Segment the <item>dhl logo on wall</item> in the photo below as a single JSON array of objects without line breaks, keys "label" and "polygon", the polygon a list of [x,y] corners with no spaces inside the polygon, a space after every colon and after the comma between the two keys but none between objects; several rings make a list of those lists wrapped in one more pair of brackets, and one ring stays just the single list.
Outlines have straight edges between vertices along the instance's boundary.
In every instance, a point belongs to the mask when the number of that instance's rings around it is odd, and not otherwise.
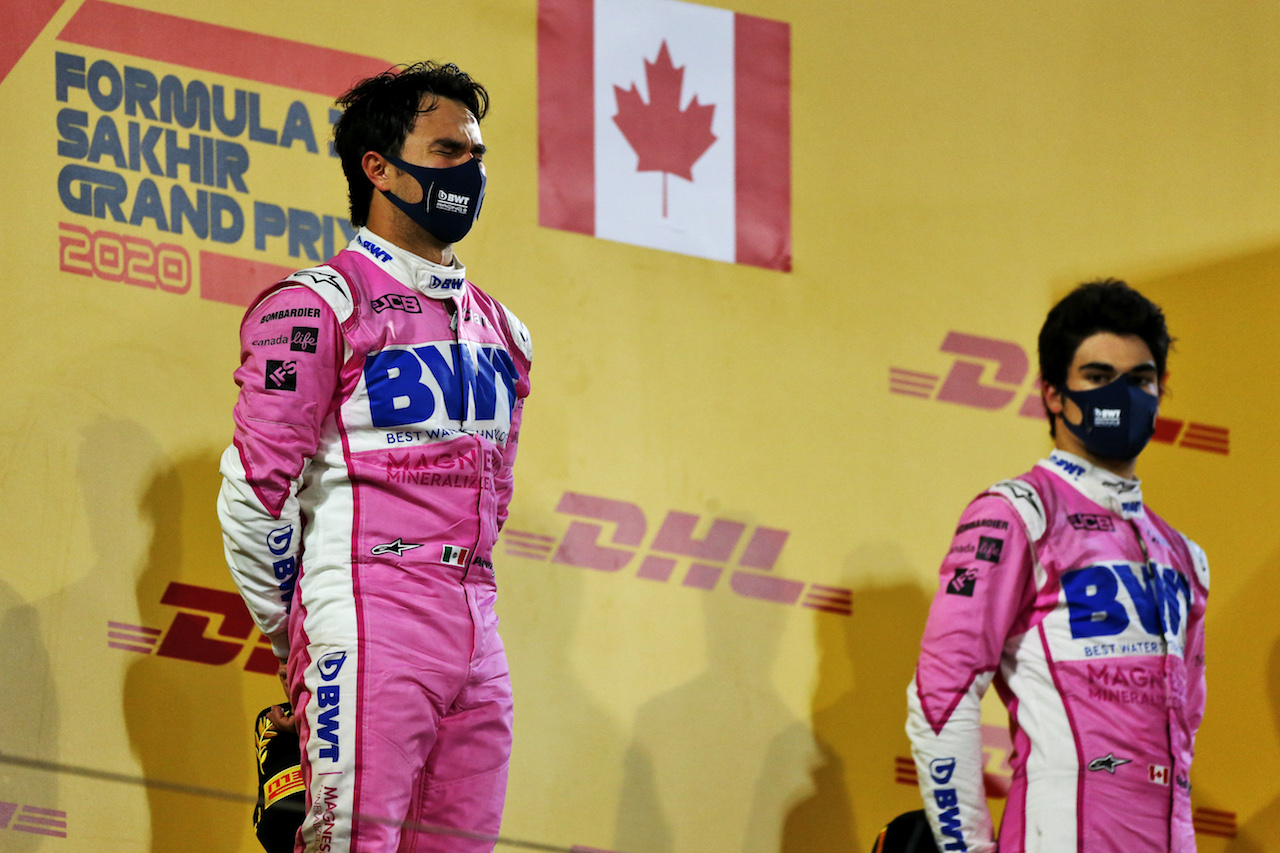
[{"label": "dhl logo on wall", "polygon": [[[652,535],[646,513],[632,502],[566,491],[556,507],[569,521],[561,537],[509,529],[503,532],[504,551],[511,556],[613,573],[635,566],[631,577],[659,583],[678,582],[681,587],[705,591],[723,589],[737,595],[782,606],[799,606],[845,617],[852,614],[852,590],[811,583],[772,574],[790,533],[785,530],[670,510]],[[266,638],[257,631],[240,596],[235,592],[170,581],[159,603],[177,609],[166,629],[111,620],[107,625],[107,646],[119,650],[218,666],[235,663],[250,672],[274,675],[278,664]]]},{"label": "dhl logo on wall", "polygon": [[[194,291],[203,299],[245,306],[263,286],[300,266],[323,261],[355,234],[344,214],[328,209],[343,193],[314,177],[331,170],[317,168],[316,159],[335,156],[329,141],[333,98],[359,79],[388,69],[386,61],[96,0],[85,0],[60,32],[50,61],[57,139],[51,183],[67,219],[59,223],[58,268],[64,272],[181,295]],[[58,7],[54,3],[38,26],[46,24]],[[29,43],[39,31],[25,32]]]},{"label": "dhl logo on wall", "polygon": [[0,802],[0,829],[59,838],[67,838],[67,812],[60,810],[8,802]]},{"label": "dhl logo on wall", "polygon": [[648,518],[643,510],[633,502],[566,491],[557,505],[557,512],[570,517],[566,532],[558,537],[536,532],[507,529],[503,534],[506,555],[614,573],[635,567],[629,576],[657,583],[678,582],[681,587],[709,591],[725,588],[737,595],[786,606],[799,606],[844,616],[852,614],[852,590],[811,583],[772,574],[789,535],[788,531],[719,518],[705,520],[697,515],[670,509],[650,539]]},{"label": "dhl logo on wall", "polygon": [[[945,378],[941,374],[897,367],[889,367],[889,389],[891,393],[963,405],[990,411],[1010,412],[1018,400],[1016,415],[1043,420],[1045,416],[1040,395],[1041,377],[1031,372],[1027,351],[1016,342],[979,336],[952,330],[948,332],[938,350],[954,357]],[[1157,418],[1154,441],[1185,448],[1229,455],[1229,428],[1162,416]]]}]

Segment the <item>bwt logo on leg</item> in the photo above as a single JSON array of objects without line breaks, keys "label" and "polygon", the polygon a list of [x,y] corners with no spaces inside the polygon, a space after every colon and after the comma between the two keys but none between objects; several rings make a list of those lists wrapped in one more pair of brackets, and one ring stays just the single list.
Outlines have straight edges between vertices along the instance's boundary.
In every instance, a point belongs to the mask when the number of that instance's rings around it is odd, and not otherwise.
[{"label": "bwt logo on leg", "polygon": [[668,511],[651,540],[648,535],[650,525],[643,510],[634,503],[566,491],[560,500],[556,511],[571,518],[565,534],[558,538],[531,532],[508,529],[503,532],[506,554],[613,573],[635,566],[634,577],[664,584],[679,575],[682,586],[709,591],[716,589],[727,572],[729,589],[737,595],[790,606],[795,605],[847,616],[852,612],[852,590],[764,574],[773,570],[789,535],[788,531],[761,526],[751,529],[744,523],[718,517],[707,521],[700,516],[675,510]]},{"label": "bwt logo on leg", "polygon": [[[1015,411],[1018,416],[1041,420],[1045,417],[1040,395],[1041,377],[1032,374],[1027,351],[1017,342],[979,336],[950,330],[938,350],[954,357],[944,379],[941,374],[897,367],[889,367],[889,393],[955,404],[991,411]],[[1229,453],[1229,428],[1159,416],[1153,441],[1225,455]]]},{"label": "bwt logo on leg", "polygon": [[317,662],[317,669],[322,683],[317,686],[315,696],[318,708],[322,709],[317,718],[316,735],[328,744],[319,748],[318,757],[338,761],[340,753],[340,741],[339,736],[340,718],[341,685],[331,683],[336,680],[347,658],[347,651],[338,651],[323,656]]}]

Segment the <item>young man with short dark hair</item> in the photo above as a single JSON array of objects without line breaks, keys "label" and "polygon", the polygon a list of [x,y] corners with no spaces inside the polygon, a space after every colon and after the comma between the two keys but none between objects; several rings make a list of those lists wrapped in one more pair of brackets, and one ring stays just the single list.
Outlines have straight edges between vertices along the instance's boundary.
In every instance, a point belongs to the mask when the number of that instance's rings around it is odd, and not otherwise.
[{"label": "young man with short dark hair", "polygon": [[1154,432],[1170,340],[1160,308],[1120,281],[1105,280],[1080,286],[1050,311],[1039,338],[1043,399],[1056,449],[1026,474],[996,484],[973,500],[960,518],[926,625],[915,679],[908,689],[908,725],[924,804],[940,851],[996,851],[984,790],[980,699],[993,680],[1009,714],[1014,746],[1012,786],[999,833],[1000,852],[1143,853],[1195,851],[1188,773],[1205,700],[1203,621],[1210,577],[1203,551],[1144,506],[1135,461]]},{"label": "young man with short dark hair", "polygon": [[361,226],[349,246],[323,265],[297,272],[264,292],[243,318],[234,441],[222,457],[223,486],[218,505],[231,572],[255,620],[287,668],[287,685],[299,733],[309,809],[297,838],[298,851],[492,851],[493,843],[429,831],[438,827],[491,836],[499,832],[511,741],[512,701],[506,657],[497,629],[492,551],[511,499],[516,448],[531,359],[530,335],[515,315],[471,283],[452,249],[476,221],[486,185],[480,124],[489,104],[486,90],[455,66],[421,63],[360,82],[338,102],[345,108],[335,127],[336,148],[348,181],[353,225]]}]

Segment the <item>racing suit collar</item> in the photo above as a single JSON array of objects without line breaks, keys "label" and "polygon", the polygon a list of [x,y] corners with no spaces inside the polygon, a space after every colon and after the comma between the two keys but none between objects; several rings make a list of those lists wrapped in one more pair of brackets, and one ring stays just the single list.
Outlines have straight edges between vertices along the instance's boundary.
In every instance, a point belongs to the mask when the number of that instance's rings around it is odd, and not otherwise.
[{"label": "racing suit collar", "polygon": [[432,262],[405,250],[374,234],[365,227],[361,227],[349,245],[348,250],[360,253],[374,262],[388,274],[407,287],[427,297],[442,300],[459,295],[465,287],[466,268],[455,257],[452,266],[446,266]]},{"label": "racing suit collar", "polygon": [[1076,455],[1056,448],[1048,458],[1040,461],[1037,465],[1053,473],[1071,485],[1087,498],[1124,519],[1144,517],[1144,506],[1139,480],[1121,478]]}]

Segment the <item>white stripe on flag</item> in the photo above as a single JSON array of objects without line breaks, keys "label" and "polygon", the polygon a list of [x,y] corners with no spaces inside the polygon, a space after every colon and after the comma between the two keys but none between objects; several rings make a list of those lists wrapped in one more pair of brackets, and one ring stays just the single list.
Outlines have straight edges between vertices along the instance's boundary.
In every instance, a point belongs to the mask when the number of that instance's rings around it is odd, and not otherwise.
[{"label": "white stripe on flag", "polygon": [[[670,0],[634,0],[624,3],[596,0],[594,10],[595,235],[603,238],[730,262],[736,257],[734,69],[734,15],[731,11]],[[699,105],[714,105],[711,130],[716,139],[692,167],[693,181],[656,171],[637,172],[638,154],[613,120],[619,111],[615,86],[625,91],[634,84],[646,104],[651,102],[645,62],[654,63],[665,41],[674,67],[683,70],[679,107],[685,110],[696,95]],[[667,195],[666,216],[662,215],[664,183]]]}]

